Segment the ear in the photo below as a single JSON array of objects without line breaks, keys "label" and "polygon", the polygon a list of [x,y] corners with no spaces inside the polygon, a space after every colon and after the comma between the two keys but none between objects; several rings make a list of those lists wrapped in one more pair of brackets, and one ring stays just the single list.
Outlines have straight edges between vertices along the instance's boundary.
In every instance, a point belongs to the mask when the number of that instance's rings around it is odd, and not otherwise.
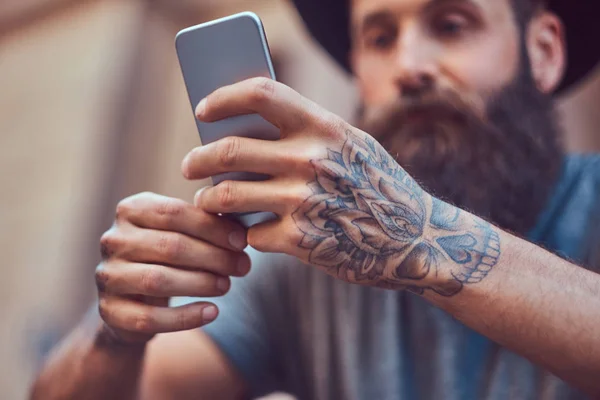
[{"label": "ear", "polygon": [[532,75],[539,90],[544,93],[551,93],[558,87],[563,77],[566,67],[566,45],[564,35],[564,28],[560,19],[554,14],[547,11],[540,11],[532,20],[529,25],[527,32],[527,48],[531,64]]}]

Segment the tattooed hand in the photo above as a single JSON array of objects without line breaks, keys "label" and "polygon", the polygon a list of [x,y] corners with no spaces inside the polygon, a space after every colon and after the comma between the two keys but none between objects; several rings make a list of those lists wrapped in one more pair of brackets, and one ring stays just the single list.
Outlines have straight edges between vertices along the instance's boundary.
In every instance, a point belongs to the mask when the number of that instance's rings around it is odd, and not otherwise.
[{"label": "tattooed hand", "polygon": [[420,294],[429,289],[443,296],[451,296],[460,292],[464,285],[480,282],[495,265],[500,255],[499,237],[492,226],[483,220],[435,198],[422,189],[373,138],[309,101],[282,84],[263,78],[255,78],[217,90],[197,106],[197,117],[204,121],[210,122],[241,114],[258,113],[281,130],[281,139],[275,142],[237,137],[230,137],[192,150],[183,162],[183,173],[189,179],[201,179],[225,172],[244,171],[269,175],[271,179],[260,182],[240,182],[226,181],[197,193],[195,205],[210,213],[268,211],[278,215],[279,219],[251,227],[248,232],[248,243],[259,251],[287,253],[348,282],[394,289],[407,289]]}]

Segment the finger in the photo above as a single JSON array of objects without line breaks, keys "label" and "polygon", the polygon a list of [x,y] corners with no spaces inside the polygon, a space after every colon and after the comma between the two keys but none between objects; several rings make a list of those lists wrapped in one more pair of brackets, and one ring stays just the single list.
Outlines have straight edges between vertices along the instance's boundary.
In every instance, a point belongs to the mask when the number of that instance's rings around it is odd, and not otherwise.
[{"label": "finger", "polygon": [[202,271],[192,271],[173,268],[160,265],[152,265],[136,263],[115,262],[103,266],[96,271],[96,281],[99,289],[108,294],[135,295],[142,295],[154,297],[172,297],[176,296],[197,297],[210,297],[224,295],[230,289],[230,279],[226,277]]},{"label": "finger", "polygon": [[297,130],[304,126],[309,115],[310,102],[292,89],[283,84],[270,79],[261,77],[249,79],[232,85],[222,87],[209,95],[200,103],[196,109],[197,118],[205,122],[212,122],[239,115],[258,113],[269,122],[283,130]]},{"label": "finger", "polygon": [[136,229],[125,236],[122,232],[106,236],[104,240],[109,242],[109,247],[114,248],[114,258],[133,262],[168,265],[185,269],[202,270],[225,276],[243,276],[250,270],[250,260],[247,254],[240,252],[229,251],[199,240],[178,233],[145,229]]},{"label": "finger", "polygon": [[302,248],[302,234],[295,226],[290,216],[279,220],[273,220],[252,226],[248,231],[248,244],[258,251],[268,253],[283,253],[295,256],[301,259],[306,255],[306,250]]},{"label": "finger", "polygon": [[204,189],[197,195],[194,201],[196,206],[210,213],[237,213],[260,212],[271,212],[281,216],[286,214],[288,210],[295,208],[305,200],[310,194],[308,187],[275,180],[257,182],[237,181],[224,181],[215,186]]},{"label": "finger", "polygon": [[273,176],[292,171],[297,166],[303,162],[296,146],[288,146],[282,141],[277,142],[231,136],[194,149],[185,158],[182,165],[183,174],[188,179],[204,179],[222,173],[243,171],[264,174]]},{"label": "finger", "polygon": [[207,213],[182,200],[167,197],[152,193],[144,193],[127,198],[120,202],[117,208],[117,221],[126,220],[141,228],[178,232],[199,239],[204,240],[221,247],[236,250],[243,250],[246,246],[246,232],[243,226],[231,220]]},{"label": "finger", "polygon": [[198,302],[172,308],[166,307],[155,307],[126,298],[113,296],[102,296],[99,302],[99,311],[102,318],[109,326],[126,331],[150,334],[171,332],[188,330],[200,327],[216,319],[218,312],[217,307],[213,304],[205,302]]}]

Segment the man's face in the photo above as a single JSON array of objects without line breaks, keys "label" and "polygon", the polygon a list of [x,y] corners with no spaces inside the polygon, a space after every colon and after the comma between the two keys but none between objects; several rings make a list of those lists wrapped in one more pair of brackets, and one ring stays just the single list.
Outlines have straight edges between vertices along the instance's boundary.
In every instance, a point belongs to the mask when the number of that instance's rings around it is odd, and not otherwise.
[{"label": "man's face", "polygon": [[557,130],[554,123],[552,98],[538,90],[533,78],[522,27],[518,24],[511,0],[352,0],[351,24],[352,36],[352,63],[362,96],[360,127],[378,139],[407,171],[437,196],[489,219],[506,229],[523,234],[531,228],[546,201],[561,161]]},{"label": "man's face", "polygon": [[476,101],[485,100],[513,80],[519,67],[520,50],[519,33],[509,0],[352,0],[351,25],[353,41],[353,65],[364,103],[367,108],[386,105],[424,85],[433,85],[458,91]]}]

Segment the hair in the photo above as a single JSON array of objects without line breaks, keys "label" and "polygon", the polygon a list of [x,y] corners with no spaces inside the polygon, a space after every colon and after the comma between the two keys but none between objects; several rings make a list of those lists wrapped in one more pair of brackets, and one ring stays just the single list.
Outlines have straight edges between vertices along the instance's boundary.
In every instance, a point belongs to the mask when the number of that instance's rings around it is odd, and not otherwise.
[{"label": "hair", "polygon": [[547,5],[547,0],[511,0],[514,12],[514,15],[518,26],[522,33],[524,33],[527,26],[532,19],[536,14],[542,10],[546,9]]}]

